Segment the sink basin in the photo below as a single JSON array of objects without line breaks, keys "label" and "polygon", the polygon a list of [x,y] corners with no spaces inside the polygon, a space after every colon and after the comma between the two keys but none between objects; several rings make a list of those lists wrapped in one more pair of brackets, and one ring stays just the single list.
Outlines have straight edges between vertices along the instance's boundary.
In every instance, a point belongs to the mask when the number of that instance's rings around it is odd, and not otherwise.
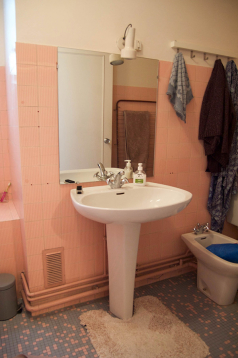
[{"label": "sink basin", "polygon": [[76,189],[71,190],[71,197],[74,207],[79,213],[88,218],[106,224],[118,222],[126,222],[143,223],[168,217],[176,214],[185,208],[192,199],[192,194],[184,190],[164,185],[152,183],[148,183],[143,187],[137,187],[132,184],[127,184],[119,189],[112,189],[108,186],[102,186],[86,188],[83,190],[83,194],[76,194]]},{"label": "sink basin", "polygon": [[164,185],[152,183],[146,183],[146,186],[142,187],[131,184],[127,184],[119,189],[112,189],[108,186],[101,186],[85,188],[82,194],[76,194],[76,189],[71,189],[71,197],[73,205],[78,212],[89,219],[106,224],[107,234],[108,263],[109,273],[109,301],[110,311],[118,317],[124,320],[131,318],[133,311],[133,303],[135,276],[140,230],[141,223],[162,219],[176,214],[182,210],[188,205],[192,198],[192,194],[184,190]]}]

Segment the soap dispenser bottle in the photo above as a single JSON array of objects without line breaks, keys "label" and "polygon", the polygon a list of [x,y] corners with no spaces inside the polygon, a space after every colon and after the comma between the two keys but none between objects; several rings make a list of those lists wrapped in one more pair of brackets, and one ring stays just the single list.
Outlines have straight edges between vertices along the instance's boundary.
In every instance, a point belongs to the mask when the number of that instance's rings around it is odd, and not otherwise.
[{"label": "soap dispenser bottle", "polygon": [[126,163],[127,161],[125,168],[124,167],[125,174],[125,176],[127,179],[131,179],[133,175],[133,170],[131,166],[131,160],[125,160]]},{"label": "soap dispenser bottle", "polygon": [[138,163],[138,170],[134,173],[133,178],[133,183],[134,185],[143,186],[146,184],[146,174],[143,170],[143,168],[142,163]]}]

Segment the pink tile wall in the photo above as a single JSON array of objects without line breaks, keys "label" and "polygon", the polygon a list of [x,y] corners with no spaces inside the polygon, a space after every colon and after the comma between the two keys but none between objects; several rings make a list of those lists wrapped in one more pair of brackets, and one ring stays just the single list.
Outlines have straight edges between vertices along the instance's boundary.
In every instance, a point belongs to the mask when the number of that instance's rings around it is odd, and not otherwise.
[{"label": "pink tile wall", "polygon": [[[0,197],[2,192],[6,189],[9,182],[11,178],[10,169],[9,146],[8,123],[7,101],[6,90],[6,83],[5,66],[0,66]],[[11,201],[11,190],[10,188],[6,199]],[[1,220],[1,212],[2,208],[0,206],[0,222]]]},{"label": "pink tile wall", "polygon": [[187,107],[187,122],[186,124],[177,117],[173,108],[168,99],[166,93],[172,68],[172,62],[160,61],[159,66],[158,104],[157,115],[155,158],[155,168],[153,181],[163,184],[170,185],[190,191],[193,195],[192,201],[185,210],[175,216],[155,222],[142,225],[138,257],[138,263],[143,264],[152,261],[182,254],[186,252],[186,247],[180,238],[181,234],[191,231],[197,222],[210,222],[210,215],[206,209],[206,205],[210,181],[210,174],[205,172],[206,166],[206,158],[204,154],[203,143],[198,140],[198,135],[199,117],[202,100],[212,69],[199,66],[187,65],[188,72],[194,96],[194,98]]},{"label": "pink tile wall", "polygon": [[[17,43],[17,70],[20,137],[21,165],[23,189],[24,217],[24,227],[28,273],[28,280],[31,291],[37,291],[43,289],[43,271],[41,258],[42,250],[62,246],[65,250],[65,258],[66,278],[67,282],[99,275],[103,273],[103,246],[104,226],[80,216],[74,209],[70,199],[69,192],[76,185],[59,185],[58,130],[57,99],[57,47],[52,47]],[[181,234],[190,231],[197,221],[203,222],[211,220],[206,208],[206,203],[210,179],[209,174],[204,172],[206,164],[202,143],[197,139],[198,133],[199,114],[202,98],[211,70],[207,68],[195,66],[187,66],[195,99],[187,106],[187,124],[183,123],[176,115],[166,96],[166,91],[170,75],[172,63],[160,61],[159,74],[158,109],[157,119],[155,158],[155,176],[152,181],[175,186],[191,191],[193,195],[192,201],[188,207],[176,216],[159,221],[142,225],[138,257],[139,264],[174,256],[184,253],[187,249],[180,238]]]},{"label": "pink tile wall", "polygon": [[20,141],[22,178],[23,186],[24,220],[29,285],[32,292],[43,288],[42,250],[62,246],[65,250],[65,258],[66,280],[68,282],[100,275],[103,273],[103,257],[102,252],[104,243],[103,239],[104,233],[103,225],[88,220],[79,215],[73,208],[69,194],[74,185],[59,185],[58,115],[57,106],[57,47],[52,47],[17,43],[16,49],[17,53],[17,71]]}]

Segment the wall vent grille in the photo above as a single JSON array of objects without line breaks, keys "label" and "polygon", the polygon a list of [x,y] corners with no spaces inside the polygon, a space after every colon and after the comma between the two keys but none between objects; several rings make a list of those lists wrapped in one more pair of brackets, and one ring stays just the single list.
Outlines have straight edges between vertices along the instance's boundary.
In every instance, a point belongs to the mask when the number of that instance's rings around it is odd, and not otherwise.
[{"label": "wall vent grille", "polygon": [[43,250],[43,262],[44,276],[44,280],[45,288],[49,288],[61,285],[65,283],[64,257],[64,249],[65,248],[61,247],[60,248],[56,248],[47,250]]}]

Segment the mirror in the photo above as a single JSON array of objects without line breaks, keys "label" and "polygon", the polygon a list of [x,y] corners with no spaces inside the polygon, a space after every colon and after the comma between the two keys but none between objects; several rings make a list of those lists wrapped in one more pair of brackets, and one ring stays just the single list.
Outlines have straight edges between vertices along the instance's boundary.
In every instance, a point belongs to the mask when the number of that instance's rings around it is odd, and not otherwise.
[{"label": "mirror", "polygon": [[123,117],[124,111],[148,111],[150,118],[150,126],[149,153],[146,171],[148,176],[153,176],[156,105],[158,66],[158,60],[139,58],[133,61],[127,60],[121,66],[112,66],[109,62],[109,54],[93,51],[58,48],[58,84],[59,130],[60,178],[60,183],[64,185],[66,178],[79,183],[97,181],[93,176],[98,170],[97,163],[102,162],[107,170],[116,172],[125,167],[124,159],[128,159],[126,152],[125,130]]}]

